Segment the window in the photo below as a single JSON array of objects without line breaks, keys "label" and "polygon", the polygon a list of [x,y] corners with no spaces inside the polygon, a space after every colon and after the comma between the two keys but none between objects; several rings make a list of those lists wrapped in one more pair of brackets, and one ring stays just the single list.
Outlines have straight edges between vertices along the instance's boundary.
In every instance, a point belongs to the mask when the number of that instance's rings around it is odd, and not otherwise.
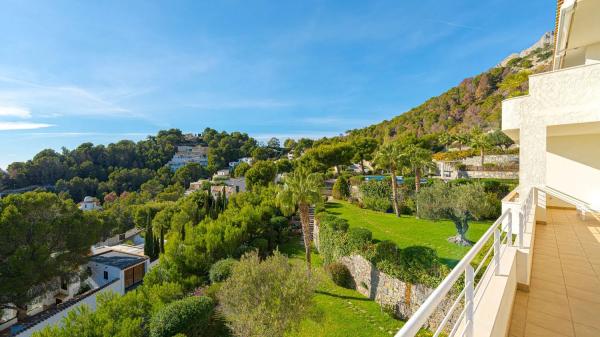
[{"label": "window", "polygon": [[105,270],[103,275],[105,280],[108,280],[108,272],[106,271]]}]

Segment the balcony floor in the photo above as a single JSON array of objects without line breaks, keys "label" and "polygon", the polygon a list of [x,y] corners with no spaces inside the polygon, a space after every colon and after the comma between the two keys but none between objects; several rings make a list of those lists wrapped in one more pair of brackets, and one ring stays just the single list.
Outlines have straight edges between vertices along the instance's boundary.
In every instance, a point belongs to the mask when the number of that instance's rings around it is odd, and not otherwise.
[{"label": "balcony floor", "polygon": [[581,221],[574,210],[548,209],[547,225],[536,225],[531,282],[529,292],[517,291],[513,311],[509,336],[517,337],[554,336],[574,336],[578,337],[591,336],[600,337],[600,221],[589,216],[587,221]]}]

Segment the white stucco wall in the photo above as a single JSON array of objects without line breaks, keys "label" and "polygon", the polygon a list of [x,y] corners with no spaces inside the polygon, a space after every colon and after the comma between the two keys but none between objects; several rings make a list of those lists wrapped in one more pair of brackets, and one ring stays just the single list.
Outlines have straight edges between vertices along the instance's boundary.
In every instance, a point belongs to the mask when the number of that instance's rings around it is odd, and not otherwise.
[{"label": "white stucco wall", "polygon": [[[93,274],[90,277],[92,282],[94,283],[93,287],[100,287],[116,279],[124,279],[122,275],[121,269],[114,267],[90,261],[88,264]],[[108,271],[108,279],[104,279],[104,271]],[[122,289],[118,292],[124,293],[124,289]],[[122,281],[117,283],[123,283]]]},{"label": "white stucco wall", "polygon": [[589,135],[581,135],[549,137],[547,145],[546,180],[547,185],[569,195],[574,196],[595,206],[600,207],[600,134],[591,134]]},{"label": "white stucco wall", "polygon": [[[523,195],[533,186],[547,184],[547,179],[551,178],[556,189],[588,203],[593,203],[590,199],[595,197],[590,190],[591,188],[586,180],[595,177],[595,171],[573,163],[578,160],[589,160],[590,156],[600,157],[599,151],[593,151],[591,147],[585,147],[587,159],[583,155],[571,156],[570,161],[565,161],[547,152],[547,137],[581,134],[583,129],[588,129],[592,126],[597,129],[600,118],[600,64],[592,64],[529,76],[530,95],[503,101],[502,128],[520,144],[520,170],[519,175],[521,191]],[[582,135],[581,142],[593,142],[589,135]],[[565,149],[566,153],[580,150]],[[583,175],[573,175],[575,171]],[[551,172],[547,173],[547,168],[551,168]],[[563,188],[568,186],[568,192]]]},{"label": "white stucco wall", "polygon": [[47,326],[55,325],[56,324],[60,324],[62,319],[67,316],[69,312],[86,304],[90,309],[95,310],[96,308],[98,295],[103,293],[112,292],[119,293],[122,282],[117,281],[85,298],[73,305],[61,311],[41,322],[33,326],[17,335],[17,337],[30,337],[34,332],[42,330]]}]

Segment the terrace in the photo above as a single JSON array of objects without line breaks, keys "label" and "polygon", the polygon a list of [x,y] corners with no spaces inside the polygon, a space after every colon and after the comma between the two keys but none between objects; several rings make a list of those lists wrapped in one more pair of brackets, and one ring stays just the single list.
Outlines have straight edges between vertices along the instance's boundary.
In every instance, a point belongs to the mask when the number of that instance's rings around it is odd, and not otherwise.
[{"label": "terrace", "polygon": [[[600,330],[597,315],[600,311],[600,222],[598,216],[584,204],[549,188],[533,188],[525,200],[518,200],[515,193],[509,194],[505,200],[508,204],[503,213],[410,319],[396,336],[413,336],[424,326],[433,332],[435,336],[445,334],[452,336],[600,336]],[[438,326],[427,326],[429,316],[441,314],[444,318]],[[438,307],[445,299],[450,299],[455,304],[446,312],[440,313]],[[559,199],[566,207],[546,207],[546,199]],[[451,291],[464,276],[464,285],[458,295]]]}]

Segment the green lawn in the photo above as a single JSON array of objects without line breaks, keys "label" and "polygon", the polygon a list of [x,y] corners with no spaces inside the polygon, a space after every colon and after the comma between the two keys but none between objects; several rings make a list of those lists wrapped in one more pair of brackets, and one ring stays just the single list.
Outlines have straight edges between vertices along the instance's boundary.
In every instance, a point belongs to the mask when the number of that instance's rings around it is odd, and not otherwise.
[{"label": "green lawn", "polygon": [[[379,336],[393,336],[401,327],[404,323],[383,312],[378,304],[354,290],[340,287],[334,284],[329,278],[322,267],[322,261],[318,253],[313,252],[312,256],[314,269],[314,276],[319,284],[314,299],[315,304],[310,310],[309,314],[301,323],[297,331],[287,334],[286,337],[313,337],[324,336],[339,337],[354,336],[358,337]],[[297,263],[304,263],[304,250],[301,244],[296,240],[283,246],[279,249]]]},{"label": "green lawn", "polygon": [[[393,336],[405,322],[393,318],[382,310],[378,304],[354,290],[340,287],[334,284],[325,273],[319,254],[313,251],[312,257],[314,270],[314,276],[318,283],[313,306],[307,316],[301,323],[298,330],[287,334],[286,337],[311,337],[326,336],[339,337],[354,336],[358,337],[377,336]],[[408,216],[398,218],[394,215],[362,209],[347,202],[331,202],[326,204],[327,211],[347,219],[352,227],[364,227],[370,229],[377,240],[392,240],[402,248],[417,245],[427,246],[435,249],[444,262],[452,266],[468,251],[469,247],[461,247],[448,242],[447,238],[455,234],[455,227],[451,221],[431,221]],[[304,263],[304,250],[298,238],[280,247],[280,251],[290,257],[294,263]],[[474,222],[468,233],[468,238],[474,241],[478,239],[489,226],[491,222]],[[424,331],[422,335],[431,335]]]},{"label": "green lawn", "polygon": [[[396,243],[401,248],[412,246],[425,246],[435,249],[443,262],[452,267],[466,254],[470,247],[464,247],[448,242],[447,238],[456,234],[455,225],[450,221],[435,221],[423,219],[418,219],[413,216],[403,216],[399,218],[392,214],[362,209],[350,203],[341,201],[326,203],[326,209],[329,213],[337,215],[349,221],[350,227],[363,227],[372,231],[374,240],[390,240]],[[471,222],[467,236],[470,240],[477,241],[489,227],[492,222]]]}]

